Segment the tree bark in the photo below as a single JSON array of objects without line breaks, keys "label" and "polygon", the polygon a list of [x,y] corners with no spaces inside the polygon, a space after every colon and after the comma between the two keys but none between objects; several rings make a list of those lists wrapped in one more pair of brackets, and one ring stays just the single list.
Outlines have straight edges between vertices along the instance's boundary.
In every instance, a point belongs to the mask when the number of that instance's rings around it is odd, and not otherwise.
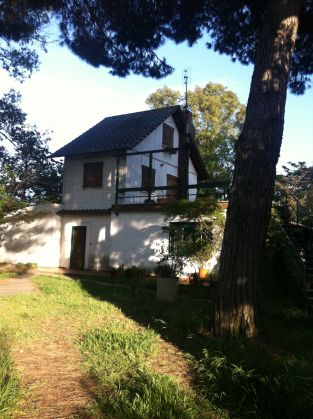
[{"label": "tree bark", "polygon": [[221,264],[217,299],[215,311],[215,335],[220,336],[231,335],[252,337],[257,334],[259,315],[259,298],[263,253],[270,216],[276,171],[276,166],[279,156],[283,132],[285,107],[291,57],[297,34],[299,9],[301,0],[269,0],[266,17],[258,46],[255,65],[251,83],[244,126],[236,145],[236,159],[221,255]]}]

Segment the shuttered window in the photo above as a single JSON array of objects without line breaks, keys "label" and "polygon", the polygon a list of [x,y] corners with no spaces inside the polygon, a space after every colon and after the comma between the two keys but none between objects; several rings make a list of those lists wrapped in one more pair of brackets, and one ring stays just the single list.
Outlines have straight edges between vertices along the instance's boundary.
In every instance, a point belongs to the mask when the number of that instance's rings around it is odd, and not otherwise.
[{"label": "shuttered window", "polygon": [[173,148],[174,144],[174,128],[164,123],[163,126],[163,130],[162,145],[167,148]]},{"label": "shuttered window", "polygon": [[176,188],[174,189],[168,189],[167,192],[167,197],[168,199],[173,200],[177,199],[178,192],[177,187],[178,189],[178,178],[175,176],[167,174],[167,186]]},{"label": "shuttered window", "polygon": [[151,168],[151,172],[149,166],[142,165],[142,180],[141,185],[142,183],[142,188],[147,188],[155,186],[155,169]]},{"label": "shuttered window", "polygon": [[83,187],[86,188],[91,188],[102,187],[103,179],[103,162],[94,162],[90,163],[85,163],[84,165],[83,180]]}]

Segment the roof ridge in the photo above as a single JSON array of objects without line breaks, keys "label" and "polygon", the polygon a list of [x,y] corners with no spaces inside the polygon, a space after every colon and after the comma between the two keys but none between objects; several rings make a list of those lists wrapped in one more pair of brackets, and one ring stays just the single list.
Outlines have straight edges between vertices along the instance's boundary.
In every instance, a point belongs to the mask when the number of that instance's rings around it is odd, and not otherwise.
[{"label": "roof ridge", "polygon": [[176,109],[180,108],[181,109],[180,105],[172,105],[174,106],[169,106],[157,108],[149,109],[141,111],[131,112],[130,112],[123,114],[109,116],[102,119],[102,121],[111,118],[115,118],[123,116],[131,115],[140,114],[151,112],[161,111],[173,109],[175,108]]},{"label": "roof ridge", "polygon": [[114,150],[124,150],[132,148],[140,142],[168,117],[179,111],[182,112],[180,105],[174,105],[174,106],[152,109],[124,114],[110,116],[103,119],[71,141],[53,153],[50,157],[55,157],[78,154]]}]

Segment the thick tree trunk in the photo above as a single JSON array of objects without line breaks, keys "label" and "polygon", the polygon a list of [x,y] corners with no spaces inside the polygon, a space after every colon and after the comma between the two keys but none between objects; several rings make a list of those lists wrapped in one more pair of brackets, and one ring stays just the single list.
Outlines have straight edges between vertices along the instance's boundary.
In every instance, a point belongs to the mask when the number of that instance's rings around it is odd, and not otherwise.
[{"label": "thick tree trunk", "polygon": [[215,316],[215,334],[219,336],[230,335],[241,335],[251,337],[257,335],[259,310],[259,296],[263,253],[269,221],[276,171],[276,166],[279,156],[283,132],[285,105],[291,58],[297,32],[300,0],[269,0],[267,14],[258,48],[254,71],[252,78],[244,126],[236,146],[236,161],[221,255],[221,266]]}]

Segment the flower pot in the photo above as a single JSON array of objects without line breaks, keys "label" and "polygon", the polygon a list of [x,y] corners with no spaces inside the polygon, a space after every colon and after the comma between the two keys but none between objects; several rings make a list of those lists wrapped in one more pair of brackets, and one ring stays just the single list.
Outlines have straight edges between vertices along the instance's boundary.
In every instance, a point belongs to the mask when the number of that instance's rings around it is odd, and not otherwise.
[{"label": "flower pot", "polygon": [[178,280],[177,278],[169,277],[158,277],[157,280],[157,293],[156,297],[158,301],[168,302],[172,302],[176,300],[178,293]]},{"label": "flower pot", "polygon": [[199,269],[199,278],[202,279],[206,279],[208,276],[209,270],[207,268],[203,268],[203,267]]}]

